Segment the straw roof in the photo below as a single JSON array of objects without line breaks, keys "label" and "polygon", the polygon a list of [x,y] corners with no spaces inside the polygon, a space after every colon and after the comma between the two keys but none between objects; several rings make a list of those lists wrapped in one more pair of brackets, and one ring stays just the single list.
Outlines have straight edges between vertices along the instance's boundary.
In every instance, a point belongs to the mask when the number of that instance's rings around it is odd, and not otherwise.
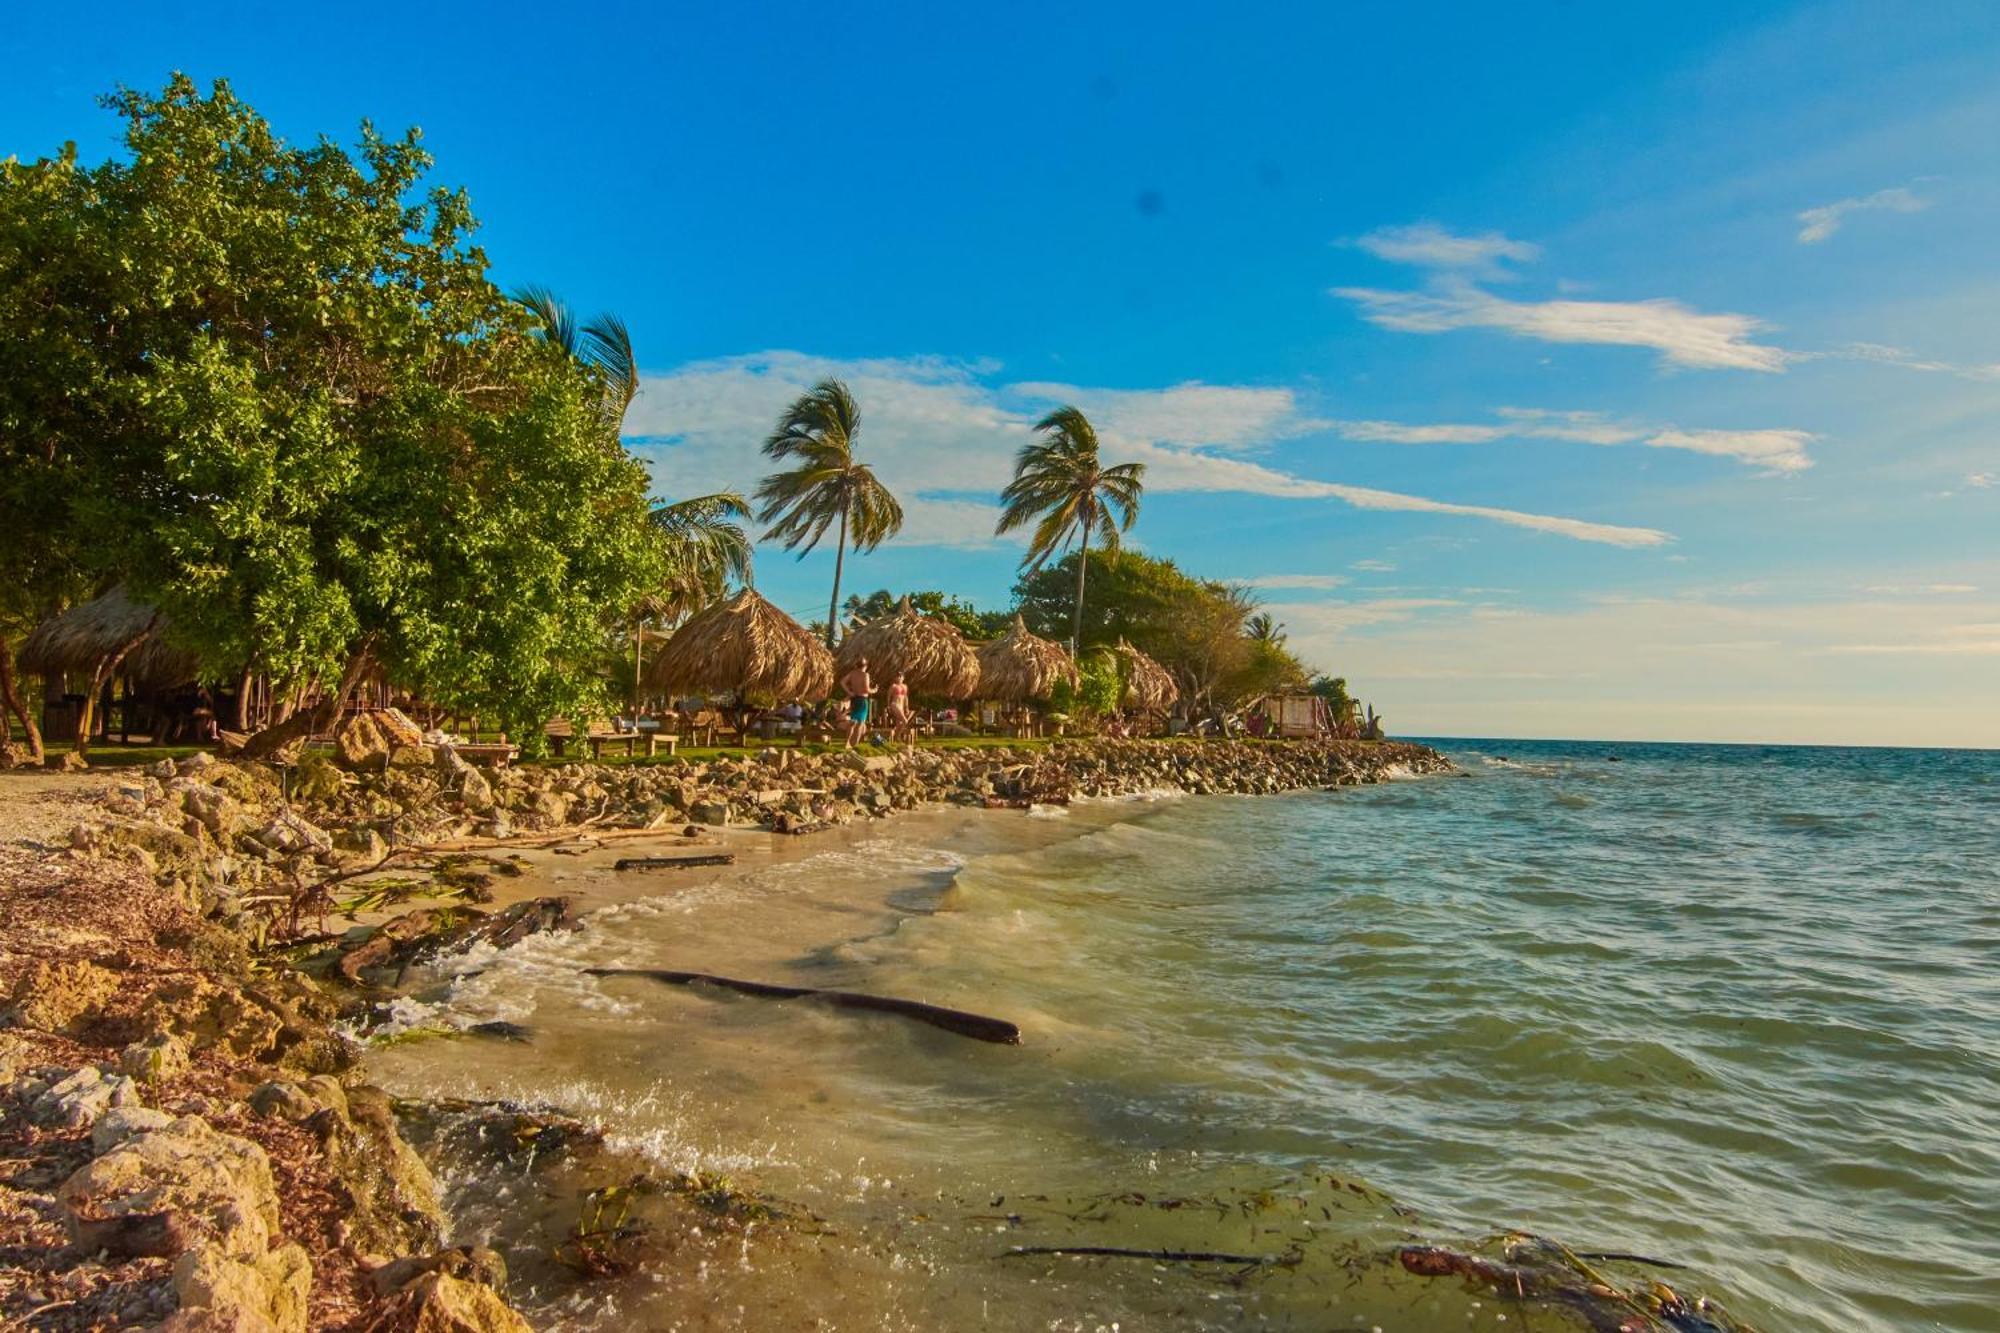
[{"label": "straw roof", "polygon": [[1047,700],[1058,682],[1067,681],[1073,689],[1078,683],[1078,670],[1063,646],[1029,632],[1021,615],[1016,614],[1007,633],[977,649],[980,676],[979,695],[994,701]]},{"label": "straw roof", "polygon": [[955,626],[915,611],[906,595],[894,612],[851,631],[841,645],[835,666],[843,675],[865,657],[877,678],[888,680],[901,672],[912,694],[957,699],[971,698],[980,686],[980,659]]},{"label": "straw roof", "polygon": [[1125,685],[1122,702],[1123,706],[1149,712],[1164,711],[1178,699],[1179,690],[1170,673],[1152,658],[1121,639],[1115,649],[1124,666]]},{"label": "straw roof", "polygon": [[726,690],[791,699],[820,699],[832,691],[833,659],[814,635],[756,592],[747,587],[734,596],[704,609],[679,628],[643,669],[647,686],[666,692]]},{"label": "straw roof", "polygon": [[[17,660],[22,673],[51,675],[92,674],[101,662],[146,629],[155,616],[154,608],[131,600],[121,584],[99,597],[76,606],[39,625],[22,644]],[[165,618],[161,618],[148,638],[127,655],[119,671],[140,687],[176,686],[193,680],[199,675],[196,655],[167,645]]]}]

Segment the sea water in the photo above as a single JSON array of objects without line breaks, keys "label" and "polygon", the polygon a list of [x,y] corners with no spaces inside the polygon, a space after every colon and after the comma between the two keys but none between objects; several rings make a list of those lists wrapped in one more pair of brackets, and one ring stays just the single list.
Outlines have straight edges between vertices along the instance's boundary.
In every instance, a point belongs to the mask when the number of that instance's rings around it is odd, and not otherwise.
[{"label": "sea water", "polygon": [[[1398,1247],[1525,1231],[1584,1253],[1633,1253],[1680,1267],[1613,1267],[1619,1283],[1661,1278],[1764,1330],[2000,1330],[2000,753],[1440,740],[1463,775],[1264,798],[1168,798],[1020,814],[956,813],[892,821],[855,840],[602,911],[579,935],[541,939],[434,977],[428,1021],[506,1017],[532,1029],[527,1046],[433,1043],[380,1052],[374,1073],[400,1092],[547,1101],[594,1119],[661,1168],[712,1172],[796,1206],[811,1230],[717,1228],[706,1245],[669,1247],[640,1278],[593,1286],[534,1280],[524,1298],[552,1325],[577,1328],[1590,1328],[1580,1310],[1399,1269]],[[583,966],[675,967],[930,1000],[1018,1021],[1024,1043],[994,1047],[889,1017],[580,974]],[[518,1236],[523,1214],[559,1219],[581,1186],[468,1165],[451,1179],[467,1239]],[[1038,1246],[1213,1252],[1275,1262],[1235,1264],[1012,1252]]]}]

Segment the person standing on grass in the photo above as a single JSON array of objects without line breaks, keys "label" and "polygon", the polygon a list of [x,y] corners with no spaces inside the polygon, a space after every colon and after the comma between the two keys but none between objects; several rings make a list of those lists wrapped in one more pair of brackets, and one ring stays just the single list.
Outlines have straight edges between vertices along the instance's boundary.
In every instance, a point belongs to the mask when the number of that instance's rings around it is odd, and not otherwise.
[{"label": "person standing on grass", "polygon": [[869,673],[867,660],[863,658],[842,678],[841,687],[849,699],[846,748],[852,750],[865,736],[869,719],[870,698],[875,688]]},{"label": "person standing on grass", "polygon": [[893,741],[899,737],[914,745],[914,729],[909,700],[909,693],[904,672],[898,671],[887,691],[887,717],[890,727],[890,737]]}]

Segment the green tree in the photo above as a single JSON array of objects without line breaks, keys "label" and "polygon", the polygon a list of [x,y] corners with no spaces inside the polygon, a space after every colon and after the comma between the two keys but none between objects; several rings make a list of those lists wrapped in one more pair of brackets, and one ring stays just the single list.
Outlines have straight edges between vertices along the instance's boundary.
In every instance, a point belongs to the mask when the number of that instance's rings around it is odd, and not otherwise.
[{"label": "green tree", "polygon": [[800,558],[815,548],[830,526],[838,524],[835,566],[826,635],[829,648],[835,643],[844,555],[850,544],[857,553],[872,551],[902,528],[903,510],[869,466],[856,460],[853,449],[860,429],[860,411],[845,383],[827,378],[792,403],[762,447],[767,457],[793,466],[765,477],[756,494],[762,505],[758,520],[769,525],[765,538],[781,540],[787,550],[798,550]]},{"label": "green tree", "polygon": [[[158,95],[123,90],[105,101],[126,122],[124,158],[83,170],[49,202],[39,254],[0,253],[0,266],[42,270],[26,296],[0,307],[9,342],[23,313],[59,311],[54,331],[36,335],[63,360],[8,390],[2,434],[47,458],[64,503],[49,531],[93,587],[123,576],[134,596],[154,604],[208,675],[232,678],[251,665],[285,689],[316,682],[325,702],[289,730],[321,726],[371,667],[443,705],[478,710],[516,728],[587,704],[602,690],[588,669],[606,626],[654,577],[643,467],[604,439],[605,376],[544,344],[531,317],[492,285],[464,193],[421,185],[431,162],[414,131],[389,140],[365,124],[353,153],[330,140],[291,146],[220,81],[206,94],[179,75]],[[28,169],[7,169],[9,197]]]},{"label": "green tree", "polygon": [[[914,609],[952,625],[969,639],[978,640],[990,639],[1005,633],[1012,616],[1008,611],[982,611],[965,599],[936,590],[913,590],[907,594]],[[846,620],[863,622],[892,614],[901,599],[887,589],[879,589],[865,598],[852,594],[841,608]]]},{"label": "green tree", "polygon": [[1031,572],[1039,569],[1056,553],[1076,545],[1075,596],[1069,641],[1072,654],[1079,652],[1082,636],[1086,567],[1091,539],[1098,536],[1106,550],[1115,550],[1136,519],[1143,490],[1144,464],[1102,465],[1095,430],[1079,409],[1066,405],[1046,415],[1035,427],[1041,438],[1024,445],[1016,456],[1014,476],[1002,493],[1004,507],[995,534],[1035,524],[1021,568]]}]

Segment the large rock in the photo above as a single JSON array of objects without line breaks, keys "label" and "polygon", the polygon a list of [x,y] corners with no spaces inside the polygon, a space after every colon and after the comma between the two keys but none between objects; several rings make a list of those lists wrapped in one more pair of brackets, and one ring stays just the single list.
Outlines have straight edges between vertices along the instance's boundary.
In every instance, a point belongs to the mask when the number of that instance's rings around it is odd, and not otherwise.
[{"label": "large rock", "polygon": [[532,1333],[532,1327],[487,1286],[455,1278],[443,1272],[430,1272],[410,1284],[399,1299],[410,1333]]},{"label": "large rock", "polygon": [[86,1065],[54,1082],[31,1100],[27,1108],[29,1119],[40,1126],[61,1129],[79,1129],[91,1127],[99,1118],[114,1107],[134,1105],[138,1100],[136,1086],[130,1079],[117,1075],[106,1076],[96,1065]]},{"label": "large rock", "polygon": [[372,714],[363,712],[350,717],[336,733],[335,742],[343,764],[352,769],[379,769],[386,766],[394,746],[394,741]]},{"label": "large rock", "polygon": [[19,981],[5,1014],[0,1014],[0,1026],[18,1026],[70,1034],[87,1024],[116,992],[119,982],[118,975],[87,960],[40,962]]},{"label": "large rock", "polygon": [[198,1117],[185,1116],[162,1128],[136,1135],[77,1171],[62,1184],[56,1196],[72,1240],[81,1243],[96,1223],[109,1218],[153,1214],[172,1214],[227,1255],[253,1263],[264,1257],[279,1226],[278,1203],[270,1163],[261,1146],[242,1138],[220,1132]]},{"label": "large rock", "polygon": [[164,1333],[305,1333],[313,1268],[305,1251],[297,1244],[288,1244],[252,1260],[235,1257],[214,1246],[202,1246],[182,1253],[173,1271],[173,1287],[182,1308],[158,1327]]}]

